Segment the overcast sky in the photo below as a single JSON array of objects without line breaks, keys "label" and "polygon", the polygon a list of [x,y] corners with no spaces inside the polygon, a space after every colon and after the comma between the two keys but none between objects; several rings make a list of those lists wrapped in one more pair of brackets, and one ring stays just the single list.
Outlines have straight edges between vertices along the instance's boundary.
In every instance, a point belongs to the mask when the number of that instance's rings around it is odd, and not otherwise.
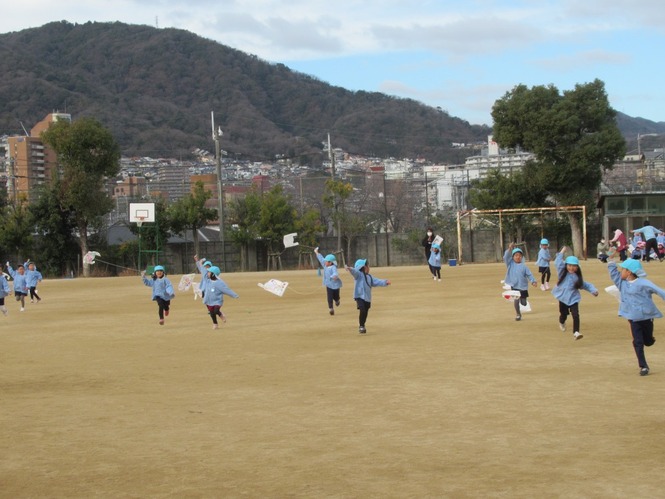
[{"label": "overcast sky", "polygon": [[74,23],[113,21],[183,29],[269,61],[277,62],[331,84],[351,90],[376,91],[400,97],[411,98],[442,109],[473,124],[491,124],[491,105],[516,85],[554,85],[561,91],[598,79],[604,81],[611,105],[622,113],[655,121],[665,121],[665,56],[665,9],[661,0],[422,0],[415,2],[388,0],[189,0],[103,0],[16,0],[14,8],[3,1],[0,29],[3,33],[41,26],[49,22],[65,20]]}]

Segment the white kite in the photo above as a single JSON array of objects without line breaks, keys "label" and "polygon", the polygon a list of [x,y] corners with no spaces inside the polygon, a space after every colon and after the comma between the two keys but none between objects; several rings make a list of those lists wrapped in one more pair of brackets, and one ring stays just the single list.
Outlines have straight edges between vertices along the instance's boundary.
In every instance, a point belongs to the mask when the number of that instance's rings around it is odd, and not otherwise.
[{"label": "white kite", "polygon": [[283,236],[283,243],[285,247],[285,249],[287,248],[294,247],[299,245],[299,243],[295,241],[296,236],[297,238],[297,233],[291,233]]},{"label": "white kite", "polygon": [[193,283],[193,280],[196,274],[191,273],[193,274],[186,274],[182,276],[178,285],[178,289],[181,291],[185,291],[189,290]]},{"label": "white kite", "polygon": [[258,283],[258,286],[265,290],[278,296],[282,297],[289,283],[285,282],[275,279],[271,279],[265,283]]},{"label": "white kite", "polygon": [[[507,300],[505,301],[512,302],[516,299],[520,298],[521,294],[519,290],[505,290],[505,288],[502,292],[502,296]],[[525,306],[520,302],[520,312],[531,312],[532,310],[530,304],[527,299]]]},{"label": "white kite", "polygon": [[93,251],[89,251],[84,255],[83,259],[83,263],[86,264],[90,265],[95,263],[95,258],[101,256],[99,252]]},{"label": "white kite", "polygon": [[200,297],[202,298],[202,292],[200,289],[200,283],[194,282],[193,281],[192,285],[194,296],[194,300],[195,300]]},{"label": "white kite", "polygon": [[604,290],[609,294],[614,297],[620,302],[621,298],[621,294],[617,286],[616,285],[612,285],[610,286],[605,288]]}]

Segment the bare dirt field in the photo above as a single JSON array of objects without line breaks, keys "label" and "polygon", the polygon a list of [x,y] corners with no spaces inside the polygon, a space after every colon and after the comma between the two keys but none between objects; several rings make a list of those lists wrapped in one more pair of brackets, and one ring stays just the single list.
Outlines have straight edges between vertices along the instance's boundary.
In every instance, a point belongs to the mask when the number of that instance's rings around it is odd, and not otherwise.
[{"label": "bare dirt field", "polygon": [[[342,305],[331,317],[316,270],[228,274],[223,277],[241,298],[224,300],[228,321],[215,332],[201,302],[190,292],[177,294],[165,326],[158,325],[157,308],[139,277],[47,280],[39,288],[44,300],[21,311],[13,298],[8,296],[9,316],[0,318],[0,497],[325,497],[348,498],[387,497],[592,497],[664,497],[665,479],[659,464],[665,451],[665,320],[656,321],[656,344],[646,352],[653,373],[640,378],[626,320],[617,317],[618,302],[602,290],[611,284],[604,264],[591,260],[582,263],[584,277],[602,291],[597,299],[583,291],[581,306],[583,340],[573,341],[571,325],[565,334],[557,327],[558,305],[550,293],[531,288],[532,312],[516,323],[512,306],[502,298],[500,282],[506,270],[502,264],[443,267],[443,282],[433,282],[425,266],[371,269],[375,277],[392,279],[392,287],[374,288],[366,335],[358,335],[352,277],[343,271]],[[257,287],[271,277],[291,283],[282,299]],[[652,263],[646,268],[652,281],[665,288],[665,263]],[[176,286],[181,276],[169,276]]]}]

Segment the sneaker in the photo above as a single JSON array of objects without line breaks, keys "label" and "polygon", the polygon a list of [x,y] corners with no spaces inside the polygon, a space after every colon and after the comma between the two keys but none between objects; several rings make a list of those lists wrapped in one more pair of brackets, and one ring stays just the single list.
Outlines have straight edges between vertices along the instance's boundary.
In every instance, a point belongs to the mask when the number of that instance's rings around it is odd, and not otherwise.
[{"label": "sneaker", "polygon": [[566,331],[566,327],[565,323],[559,323],[559,327],[562,332],[565,332]]},{"label": "sneaker", "polygon": [[441,278],[438,278],[439,283],[441,280]]},{"label": "sneaker", "polygon": [[540,289],[543,291],[547,290],[546,289],[545,285],[543,284],[541,284]]},{"label": "sneaker", "polygon": [[335,314],[333,313],[335,313],[333,308],[330,308],[329,311],[329,313],[331,316]]},{"label": "sneaker", "polygon": [[545,285],[545,290],[549,290],[550,289],[549,282],[546,282]]},{"label": "sneaker", "polygon": [[364,326],[360,326],[359,329],[359,333],[361,334],[365,334],[366,332],[366,328]]},{"label": "sneaker", "polygon": [[23,307],[22,307],[20,308],[20,312],[22,312],[26,309]]},{"label": "sneaker", "polygon": [[30,303],[34,303],[34,300],[32,299],[31,298]]},{"label": "sneaker", "polygon": [[7,311],[6,307],[2,307],[2,313],[6,316],[8,313],[8,309]]},{"label": "sneaker", "polygon": [[576,341],[583,338],[583,335],[578,332],[574,332],[574,340],[576,340]]},{"label": "sneaker", "polygon": [[164,313],[164,314],[167,318],[169,315],[169,310],[165,310]]},{"label": "sneaker", "polygon": [[159,322],[160,325],[164,325],[164,319],[160,319]]},{"label": "sneaker", "polygon": [[226,317],[224,313],[220,310],[218,315],[221,319],[223,323],[226,323]]},{"label": "sneaker", "polygon": [[338,308],[339,307],[341,302],[342,301],[338,300],[336,302],[335,300],[335,304]]},{"label": "sneaker", "polygon": [[645,376],[649,374],[649,368],[641,368],[640,371],[640,376]]},{"label": "sneaker", "polygon": [[437,277],[436,279],[436,276],[433,276],[433,280],[436,281]]},{"label": "sneaker", "polygon": [[517,315],[515,318],[515,321],[521,321],[522,317],[521,315]]},{"label": "sneaker", "polygon": [[217,324],[213,324],[212,329],[215,330],[219,329],[219,325]]}]

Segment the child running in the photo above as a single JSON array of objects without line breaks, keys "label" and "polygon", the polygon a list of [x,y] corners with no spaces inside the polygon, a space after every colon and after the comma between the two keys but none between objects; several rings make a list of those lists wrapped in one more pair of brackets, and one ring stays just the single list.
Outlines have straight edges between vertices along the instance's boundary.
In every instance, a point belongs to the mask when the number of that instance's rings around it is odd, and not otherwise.
[{"label": "child running", "polygon": [[41,300],[41,299],[37,293],[36,286],[37,288],[38,283],[42,281],[43,277],[41,273],[37,270],[34,262],[27,261],[27,267],[28,269],[26,273],[26,283],[28,287],[30,296],[30,302],[35,304],[35,298],[38,304]]},{"label": "child running", "polygon": [[317,246],[314,251],[319,262],[324,267],[323,280],[323,284],[326,288],[327,300],[330,315],[334,315],[333,301],[338,308],[340,305],[340,290],[342,286],[342,282],[337,271],[337,262],[334,254],[329,254],[324,257],[320,254]]},{"label": "child running", "polygon": [[392,283],[388,280],[378,279],[369,274],[369,265],[367,259],[358,259],[355,263],[353,268],[346,266],[346,270],[352,275],[355,281],[354,296],[359,312],[359,334],[366,334],[366,322],[369,310],[371,307],[371,299],[372,287],[379,286],[388,286]]},{"label": "child running", "polygon": [[239,295],[229,288],[227,284],[222,280],[218,278],[221,272],[220,267],[212,266],[209,270],[209,280],[206,288],[206,292],[203,301],[207,308],[213,323],[213,329],[219,329],[217,317],[221,318],[223,323],[227,320],[221,310],[223,303],[223,295],[225,294],[237,299]]},{"label": "child running", "polygon": [[526,306],[528,297],[528,285],[529,281],[534,286],[538,285],[532,273],[523,262],[523,255],[522,250],[514,245],[515,244],[511,242],[504,254],[504,262],[507,266],[507,270],[504,282],[511,287],[511,289],[520,292],[520,297],[514,299],[514,306],[516,314],[515,320],[520,322],[522,318],[520,305]]},{"label": "child running", "polygon": [[166,277],[165,268],[161,265],[154,266],[154,272],[149,280],[146,276],[144,271],[140,274],[145,285],[152,288],[152,300],[157,302],[158,306],[159,324],[164,326],[164,318],[169,315],[171,301],[175,296],[174,289],[170,280]]},{"label": "child running", "polygon": [[5,316],[9,313],[5,304],[5,297],[9,295],[10,291],[9,285],[5,277],[4,273],[0,272],[0,309]]},{"label": "child running", "polygon": [[581,299],[580,289],[584,289],[596,297],[599,295],[598,290],[591,283],[584,281],[578,258],[574,256],[569,256],[564,260],[563,256],[567,249],[565,245],[557,255],[555,260],[558,276],[558,283],[552,291],[552,295],[559,301],[559,327],[562,332],[566,330],[566,319],[570,313],[573,318],[573,336],[575,341],[584,338],[580,331],[579,303]]},{"label": "child running", "polygon": [[441,248],[439,244],[435,243],[431,245],[431,251],[430,256],[428,262],[430,270],[433,276],[433,281],[441,281]]},{"label": "child running", "polygon": [[214,265],[210,261],[203,258],[199,259],[198,255],[194,255],[194,259],[196,263],[197,268],[201,274],[201,281],[199,285],[199,290],[203,299],[205,296],[205,290],[210,280],[209,277],[209,270]]},{"label": "child running", "polygon": [[16,301],[19,301],[21,305],[20,310],[22,313],[25,309],[25,298],[28,294],[28,289],[25,273],[25,269],[24,265],[19,265],[15,271],[8,262],[6,262],[8,271],[13,280],[14,293]]},{"label": "child running", "polygon": [[549,283],[551,276],[550,266],[551,256],[549,248],[549,243],[548,239],[544,238],[540,240],[540,247],[537,259],[537,264],[541,277],[541,281],[540,290],[545,291],[550,289]]},{"label": "child running", "polygon": [[620,302],[618,315],[628,320],[633,340],[633,346],[637,358],[641,376],[649,375],[649,368],[644,351],[644,346],[651,346],[656,342],[653,334],[654,324],[653,319],[663,317],[662,313],[654,305],[652,295],[655,294],[665,301],[665,291],[658,287],[650,281],[644,278],[647,274],[643,271],[641,263],[637,260],[629,259],[622,262],[617,266],[616,262],[609,262],[608,269],[611,279],[620,291]]}]

